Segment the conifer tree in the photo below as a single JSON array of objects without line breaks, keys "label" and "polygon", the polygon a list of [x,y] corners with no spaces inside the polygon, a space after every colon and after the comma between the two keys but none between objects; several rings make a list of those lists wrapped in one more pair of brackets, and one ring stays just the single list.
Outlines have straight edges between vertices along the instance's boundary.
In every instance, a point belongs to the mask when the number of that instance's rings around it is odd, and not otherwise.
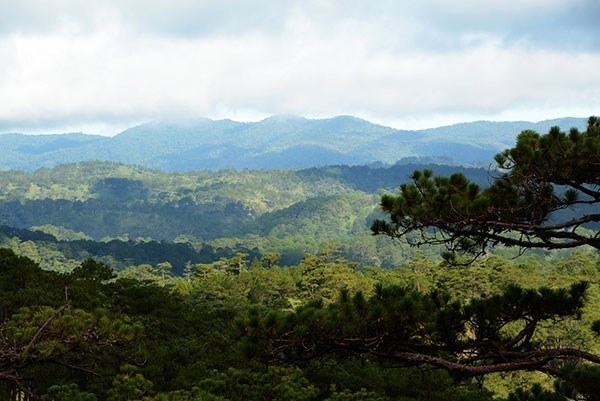
[{"label": "conifer tree", "polygon": [[[600,117],[589,117],[587,131],[581,132],[574,128],[567,134],[558,127],[551,128],[548,134],[542,135],[530,130],[524,131],[518,136],[516,146],[497,155],[495,159],[499,176],[489,187],[482,189],[459,173],[446,177],[434,176],[432,170],[414,171],[411,184],[400,184],[399,195],[384,195],[381,200],[381,208],[390,215],[388,220],[376,220],[372,226],[373,233],[404,239],[414,245],[445,244],[451,252],[483,254],[488,246],[498,244],[528,248],[565,249],[588,245],[600,250],[600,236],[597,229],[600,218],[598,207],[600,200]],[[413,232],[419,232],[418,236],[408,236]]]}]

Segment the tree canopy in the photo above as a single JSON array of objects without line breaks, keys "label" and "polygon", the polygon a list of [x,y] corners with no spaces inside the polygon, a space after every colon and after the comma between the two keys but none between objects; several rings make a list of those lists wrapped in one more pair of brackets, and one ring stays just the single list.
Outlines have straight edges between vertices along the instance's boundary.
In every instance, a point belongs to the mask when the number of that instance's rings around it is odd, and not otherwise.
[{"label": "tree canopy", "polygon": [[577,318],[581,313],[588,283],[574,283],[567,289],[524,289],[514,285],[508,287],[503,293],[484,298],[473,299],[467,302],[458,301],[437,290],[424,294],[398,286],[385,287],[378,284],[374,295],[366,299],[360,291],[353,295],[343,289],[338,301],[326,306],[321,300],[309,303],[290,314],[274,312],[262,317],[250,314],[245,326],[247,337],[261,346],[257,349],[266,351],[266,356],[298,360],[314,358],[333,353],[340,356],[371,355],[400,367],[425,364],[446,370],[458,378],[479,376],[491,373],[524,370],[534,370],[561,377],[564,364],[578,360],[600,364],[600,356],[567,346],[544,344],[536,337],[538,328],[546,322],[558,322],[570,317]]},{"label": "tree canopy", "polygon": [[[588,245],[600,250],[600,236],[597,230],[585,229],[600,222],[600,213],[594,208],[600,201],[600,118],[589,117],[587,131],[581,132],[574,128],[567,133],[554,126],[545,136],[529,130],[521,132],[514,147],[495,156],[499,176],[487,187],[483,189],[459,173],[446,177],[433,175],[432,170],[414,171],[411,183],[400,185],[398,195],[384,195],[381,200],[381,208],[390,215],[388,220],[376,220],[371,227],[374,234],[384,234],[397,238],[403,238],[413,245],[434,244],[445,244],[451,252],[482,254],[489,245],[501,244],[526,248],[562,249]],[[407,235],[418,231],[418,236]]]}]

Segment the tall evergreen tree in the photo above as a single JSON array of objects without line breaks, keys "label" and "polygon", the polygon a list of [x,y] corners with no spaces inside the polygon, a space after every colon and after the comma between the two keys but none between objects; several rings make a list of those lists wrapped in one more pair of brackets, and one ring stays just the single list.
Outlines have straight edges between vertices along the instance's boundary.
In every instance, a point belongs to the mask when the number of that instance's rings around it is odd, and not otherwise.
[{"label": "tall evergreen tree", "polygon": [[[487,188],[482,189],[459,173],[446,177],[437,177],[429,170],[413,172],[411,184],[401,184],[399,195],[384,195],[381,200],[381,208],[390,215],[388,220],[376,220],[371,227],[374,233],[405,239],[413,245],[434,244],[446,244],[451,252],[483,253],[489,245],[500,244],[525,248],[562,249],[588,245],[600,250],[600,237],[597,230],[586,230],[585,227],[598,227],[600,216],[597,207],[600,202],[600,117],[590,117],[585,133],[572,128],[568,134],[555,127],[551,128],[548,134],[541,135],[533,131],[523,131],[518,137],[516,146],[497,155],[495,159],[500,176]],[[406,235],[415,231],[421,234],[417,236]]]}]

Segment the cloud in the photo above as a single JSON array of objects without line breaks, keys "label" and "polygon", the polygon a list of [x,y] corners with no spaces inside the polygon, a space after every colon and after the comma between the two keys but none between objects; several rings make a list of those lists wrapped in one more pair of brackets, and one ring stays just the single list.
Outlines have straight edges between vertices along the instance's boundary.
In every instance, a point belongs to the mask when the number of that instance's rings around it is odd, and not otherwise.
[{"label": "cloud", "polygon": [[286,0],[274,2],[266,0],[258,0],[250,2],[241,0],[213,1],[179,0],[147,0],[142,4],[137,0],[87,0],[83,2],[74,0],[31,0],[3,1],[0,5],[0,33],[8,33],[17,32],[31,34],[42,33],[46,34],[61,31],[67,26],[76,27],[81,33],[102,28],[103,24],[118,20],[125,27],[133,32],[151,33],[161,36],[182,36],[193,37],[220,34],[234,35],[248,31],[259,30],[275,31],[281,28],[287,14],[297,2]]},{"label": "cloud", "polygon": [[261,33],[276,34],[285,30],[288,21],[300,15],[310,19],[326,31],[328,26],[335,26],[341,19],[358,25],[366,23],[374,26],[381,24],[392,29],[388,34],[393,35],[397,30],[393,28],[412,20],[414,46],[439,41],[437,50],[454,42],[460,43],[460,36],[487,33],[513,40],[533,40],[538,45],[552,46],[562,44],[578,47],[585,45],[600,46],[599,32],[600,3],[596,0],[551,0],[491,1],[460,0],[449,2],[442,0],[426,0],[418,2],[400,2],[393,0],[382,0],[375,2],[360,0],[349,1],[335,0],[322,1],[314,0],[257,0],[250,2],[243,0],[146,0],[142,8],[138,0],[88,0],[84,2],[72,0],[28,0],[10,1],[4,0],[0,5],[0,33],[47,34],[71,28],[84,32],[97,30],[117,20],[124,29],[139,33],[171,37],[235,36],[248,33]]},{"label": "cloud", "polygon": [[[383,0],[378,2],[304,1],[232,1],[150,0],[142,7],[134,0],[111,1],[25,0],[0,5],[0,127],[36,127],[49,126],[99,123],[106,130],[108,121],[117,124],[155,118],[201,116],[251,119],[284,112],[312,117],[352,114],[382,122],[411,123],[460,119],[509,117],[519,115],[558,117],[570,113],[597,114],[600,107],[600,56],[598,27],[588,21],[597,10],[596,1],[537,0],[476,2],[472,0],[455,1],[451,9],[441,0],[409,3]],[[563,31],[577,27],[576,33],[562,36]]]}]

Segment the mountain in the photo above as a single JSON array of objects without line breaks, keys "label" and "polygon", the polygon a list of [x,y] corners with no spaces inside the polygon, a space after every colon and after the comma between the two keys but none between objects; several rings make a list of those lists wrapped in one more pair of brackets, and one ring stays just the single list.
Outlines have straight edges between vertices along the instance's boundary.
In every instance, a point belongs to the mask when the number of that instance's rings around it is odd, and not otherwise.
[{"label": "mountain", "polygon": [[27,135],[13,133],[0,135],[0,148],[2,148],[2,158],[0,162],[0,169],[34,170],[43,167],[51,167],[61,164],[89,160],[94,158],[94,149],[100,149],[110,138],[75,133],[52,135]]},{"label": "mountain", "polygon": [[78,133],[47,135],[0,134],[0,146],[3,150],[0,168],[31,171],[43,167],[51,167],[61,164],[90,160],[113,161],[170,171],[237,169],[305,168],[340,164],[355,165],[379,162],[394,163],[403,158],[412,157],[449,161],[459,164],[483,165],[490,162],[496,153],[513,145],[519,132],[530,129],[543,133],[556,124],[564,130],[574,127],[585,130],[586,120],[582,118],[568,118],[538,122],[497,122],[481,121],[421,130],[399,130],[379,125],[352,116],[342,116],[326,119],[310,119],[287,115],[271,117],[261,121],[250,123],[227,120],[196,119],[172,121],[156,121],[132,127],[112,137],[95,136]]}]

